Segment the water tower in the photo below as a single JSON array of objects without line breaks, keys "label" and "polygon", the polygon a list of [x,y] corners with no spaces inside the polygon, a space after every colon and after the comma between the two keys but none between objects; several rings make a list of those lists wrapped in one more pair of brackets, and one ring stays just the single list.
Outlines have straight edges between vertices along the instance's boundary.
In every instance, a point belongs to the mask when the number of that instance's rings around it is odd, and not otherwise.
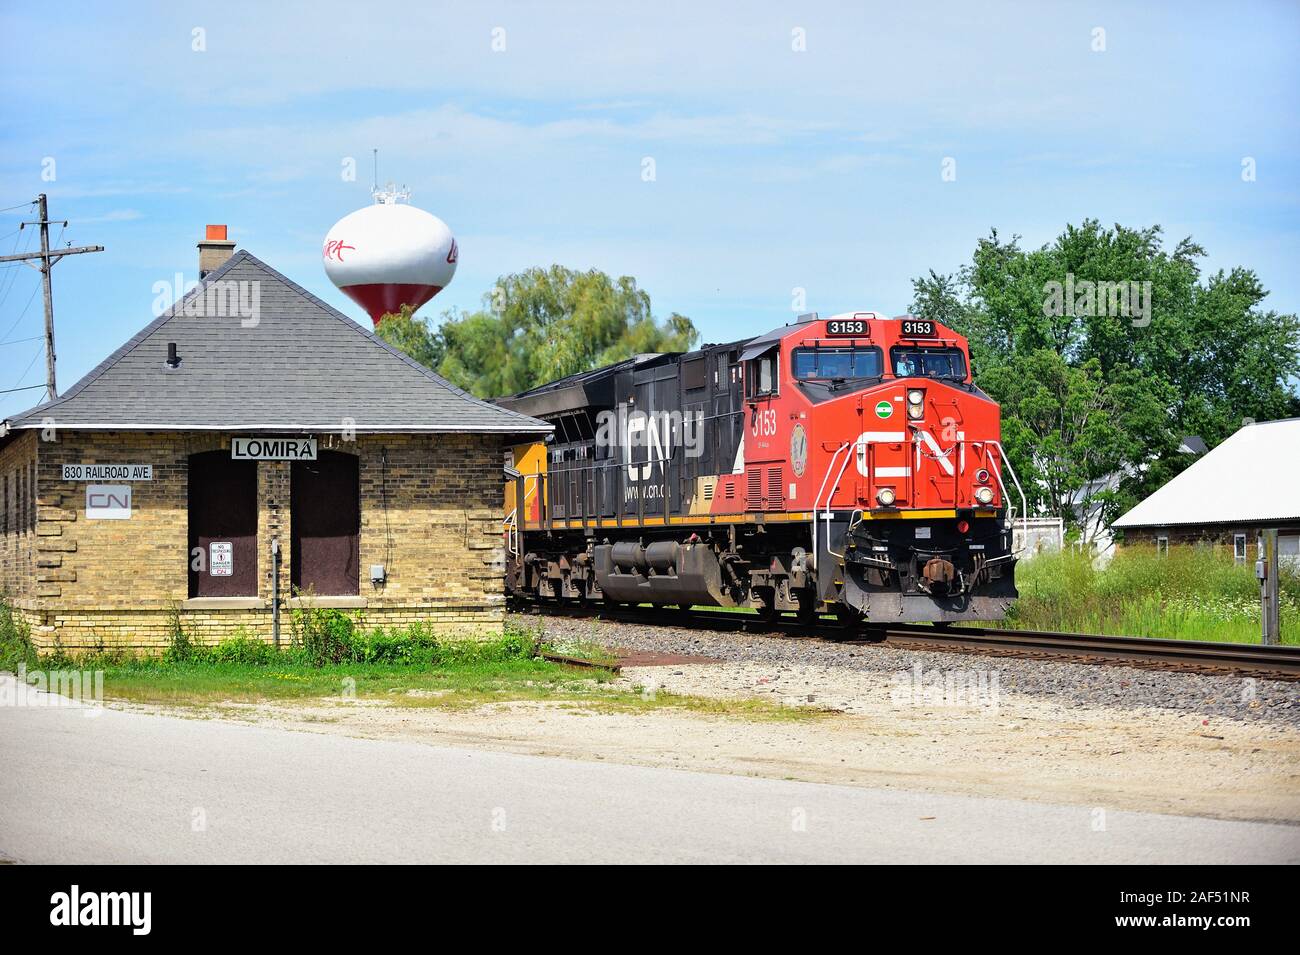
[{"label": "water tower", "polygon": [[403,304],[417,310],[449,284],[456,270],[458,248],[451,231],[440,218],[409,204],[410,193],[393,187],[391,182],[385,189],[373,189],[374,204],[358,210],[340,219],[327,233],[322,249],[324,270],[335,285],[367,311],[376,327],[384,314],[398,312]]}]

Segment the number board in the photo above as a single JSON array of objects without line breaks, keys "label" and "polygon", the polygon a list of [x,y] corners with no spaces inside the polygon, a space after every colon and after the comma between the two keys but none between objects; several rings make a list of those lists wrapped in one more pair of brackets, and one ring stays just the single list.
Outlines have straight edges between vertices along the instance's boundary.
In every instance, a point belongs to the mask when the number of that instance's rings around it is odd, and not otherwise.
[{"label": "number board", "polygon": [[831,337],[869,337],[869,325],[867,320],[854,319],[846,320],[839,319],[835,320],[828,320],[826,324],[826,334]]},{"label": "number board", "polygon": [[902,337],[919,338],[932,338],[937,336],[935,323],[929,320],[911,319],[904,319],[901,323],[901,333]]}]

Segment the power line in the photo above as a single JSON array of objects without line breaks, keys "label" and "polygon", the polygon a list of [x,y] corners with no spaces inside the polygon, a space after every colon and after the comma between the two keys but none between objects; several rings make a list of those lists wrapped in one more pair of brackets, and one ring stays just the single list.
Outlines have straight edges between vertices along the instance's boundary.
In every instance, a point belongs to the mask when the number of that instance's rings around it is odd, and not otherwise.
[{"label": "power line", "polygon": [[[44,295],[45,327],[46,377],[47,399],[52,400],[58,397],[55,369],[56,361],[53,318],[53,307],[51,273],[52,267],[65,256],[104,251],[102,246],[67,247],[51,251],[49,241],[49,229],[50,221],[48,217],[47,196],[42,193],[36,199],[40,218],[35,222],[22,222],[20,229],[28,224],[39,225],[41,248],[39,253],[26,253],[0,257],[0,262],[39,260]],[[65,219],[62,224],[65,231],[68,223]]]},{"label": "power line", "polygon": [[[38,348],[32,359],[17,380],[19,386],[30,371],[41,354],[42,349]],[[37,385],[33,386],[18,387],[7,389],[2,393],[8,393],[27,390],[32,390],[41,386]]]},{"label": "power line", "polygon": [[[18,273],[17,268],[22,262],[11,262],[0,267],[14,270],[0,277],[0,306],[2,306],[9,292],[12,288]],[[15,238],[11,253],[16,253],[20,242],[24,238],[21,234],[22,228],[20,224],[19,235]],[[33,234],[29,233],[26,237],[29,243]],[[23,251],[28,251],[25,246]]]},{"label": "power line", "polygon": [[33,287],[32,293],[23,309],[20,313],[18,317],[6,332],[4,337],[7,339],[19,325],[35,297],[37,287]]}]

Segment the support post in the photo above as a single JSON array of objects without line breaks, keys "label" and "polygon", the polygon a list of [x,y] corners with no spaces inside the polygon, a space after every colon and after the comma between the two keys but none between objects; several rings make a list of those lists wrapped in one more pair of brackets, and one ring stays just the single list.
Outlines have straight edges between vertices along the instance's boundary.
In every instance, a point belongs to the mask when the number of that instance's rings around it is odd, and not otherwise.
[{"label": "support post", "polygon": [[1280,599],[1278,553],[1278,528],[1271,528],[1263,531],[1261,536],[1262,546],[1257,574],[1261,581],[1262,643],[1266,645],[1278,645],[1280,641]]},{"label": "support post", "polygon": [[281,553],[280,542],[278,538],[273,538],[271,542],[272,570],[272,617],[273,639],[274,645],[277,651],[280,647],[280,585]]},{"label": "support post", "polygon": [[53,317],[50,251],[49,246],[49,224],[47,212],[47,197],[43,193],[38,196],[40,238],[41,244],[41,268],[44,303],[44,331],[46,347],[47,391],[46,400],[51,401],[58,397],[55,365],[56,361]]}]

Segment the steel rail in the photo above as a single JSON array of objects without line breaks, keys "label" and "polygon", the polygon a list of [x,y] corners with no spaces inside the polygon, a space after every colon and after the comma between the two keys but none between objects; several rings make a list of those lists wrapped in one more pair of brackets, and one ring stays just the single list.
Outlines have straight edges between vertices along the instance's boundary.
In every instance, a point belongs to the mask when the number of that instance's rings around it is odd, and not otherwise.
[{"label": "steel rail", "polygon": [[939,651],[1047,658],[1094,664],[1131,665],[1173,670],[1231,673],[1300,682],[1300,646],[1278,646],[1122,636],[943,625],[904,624],[840,626],[825,622],[799,622],[794,616],[765,619],[761,615],[709,610],[619,608],[519,601],[521,611],[552,616],[596,616],[620,623],[771,634],[786,638],[815,638],[845,644],[875,643],[900,647],[928,647]]}]

